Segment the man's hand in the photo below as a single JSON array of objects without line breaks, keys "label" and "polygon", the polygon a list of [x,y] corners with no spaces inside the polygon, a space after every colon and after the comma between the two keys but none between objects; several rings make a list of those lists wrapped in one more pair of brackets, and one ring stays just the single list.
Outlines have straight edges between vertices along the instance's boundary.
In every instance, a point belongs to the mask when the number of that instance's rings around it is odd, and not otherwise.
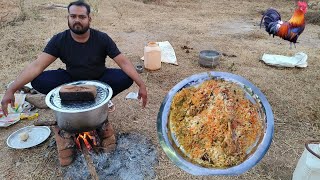
[{"label": "man's hand", "polygon": [[133,65],[123,54],[119,54],[119,55],[112,59],[114,59],[114,60],[125,73],[139,86],[138,99],[141,100],[142,98],[142,103],[143,107],[145,107],[147,103],[147,93],[146,86],[140,77]]},{"label": "man's hand", "polygon": [[14,93],[10,92],[11,91],[6,91],[5,95],[4,95],[2,100],[1,103],[1,107],[4,114],[6,117],[8,114],[8,104],[11,103],[11,107],[14,107],[15,101]]},{"label": "man's hand", "polygon": [[147,94],[146,85],[145,87],[144,85],[140,87],[139,90],[138,95],[138,99],[142,99],[142,103],[143,107],[145,107],[147,103]]}]

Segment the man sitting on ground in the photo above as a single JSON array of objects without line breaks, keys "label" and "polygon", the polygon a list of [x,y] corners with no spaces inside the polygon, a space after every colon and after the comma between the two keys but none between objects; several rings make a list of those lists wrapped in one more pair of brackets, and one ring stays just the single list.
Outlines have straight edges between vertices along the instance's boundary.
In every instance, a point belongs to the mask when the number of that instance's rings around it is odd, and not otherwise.
[{"label": "man sitting on ground", "polygon": [[[76,1],[69,4],[68,9],[68,23],[69,29],[57,34],[53,36],[37,59],[27,66],[9,87],[6,92],[1,103],[4,115],[8,115],[8,104],[14,105],[14,93],[26,84],[31,82],[33,88],[39,92],[45,94],[49,93],[53,89],[63,84],[79,80],[98,80],[107,83],[113,90],[113,97],[131,86],[134,81],[139,87],[138,95],[142,100],[143,107],[145,107],[147,100],[147,91],[144,83],[130,61],[121,53],[114,42],[106,33],[90,28],[91,17],[90,14],[90,6],[86,3],[82,1]],[[73,160],[74,143],[71,139],[67,132],[62,132],[57,126],[54,130],[58,147],[60,164],[63,166],[69,165]],[[107,123],[97,130],[104,140],[101,142],[107,150],[114,149],[115,145],[115,139],[113,130],[111,124]],[[66,69],[51,70],[43,71],[53,62],[59,57],[62,62],[66,64]],[[105,63],[107,55],[113,59],[121,69],[106,68]]]}]

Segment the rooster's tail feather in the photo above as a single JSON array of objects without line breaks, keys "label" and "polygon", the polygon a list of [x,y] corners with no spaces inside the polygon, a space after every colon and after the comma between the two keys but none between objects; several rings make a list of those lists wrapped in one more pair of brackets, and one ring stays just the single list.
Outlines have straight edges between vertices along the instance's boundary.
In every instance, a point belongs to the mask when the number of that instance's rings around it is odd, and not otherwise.
[{"label": "rooster's tail feather", "polygon": [[281,21],[281,17],[278,11],[272,8],[269,8],[264,14],[261,20],[260,25],[260,29],[263,22],[265,29],[269,34],[273,34],[273,36],[277,34],[278,29],[277,27],[278,21]]}]

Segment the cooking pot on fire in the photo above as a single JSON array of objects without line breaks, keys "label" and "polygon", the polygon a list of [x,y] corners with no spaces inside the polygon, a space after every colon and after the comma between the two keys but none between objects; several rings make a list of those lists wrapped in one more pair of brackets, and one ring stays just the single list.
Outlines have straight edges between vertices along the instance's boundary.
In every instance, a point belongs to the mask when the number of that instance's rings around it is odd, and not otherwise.
[{"label": "cooking pot on fire", "polygon": [[[55,116],[58,126],[62,129],[69,132],[73,132],[73,133],[90,131],[96,129],[106,121],[108,116],[108,103],[111,98],[113,93],[112,89],[109,85],[99,81],[75,81],[77,82],[68,83],[57,87],[49,92],[46,96],[45,101],[48,107],[54,111]],[[96,86],[97,90],[97,95],[94,101],[74,102],[62,103],[59,94],[60,88],[64,85],[92,85]]]}]

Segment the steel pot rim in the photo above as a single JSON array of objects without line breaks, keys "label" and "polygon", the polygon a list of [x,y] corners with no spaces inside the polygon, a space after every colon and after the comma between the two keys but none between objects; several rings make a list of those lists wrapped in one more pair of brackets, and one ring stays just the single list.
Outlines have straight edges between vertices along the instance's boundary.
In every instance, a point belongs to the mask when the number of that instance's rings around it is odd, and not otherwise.
[{"label": "steel pot rim", "polygon": [[[103,82],[94,80],[84,80],[80,81],[75,81],[70,83],[66,83],[59,86],[53,89],[46,95],[45,102],[49,108],[55,111],[63,113],[75,113],[86,112],[94,110],[99,108],[102,106],[103,106],[108,103],[111,99],[113,92],[112,88],[107,84]],[[65,85],[74,85],[76,84],[91,84],[100,86],[104,86],[104,88],[107,88],[108,92],[109,92],[106,98],[99,104],[93,107],[87,108],[88,109],[71,110],[73,111],[66,109],[60,109],[53,105],[52,104],[50,101],[50,99],[54,93],[58,93],[61,87]],[[106,110],[107,112],[107,109]]]}]

